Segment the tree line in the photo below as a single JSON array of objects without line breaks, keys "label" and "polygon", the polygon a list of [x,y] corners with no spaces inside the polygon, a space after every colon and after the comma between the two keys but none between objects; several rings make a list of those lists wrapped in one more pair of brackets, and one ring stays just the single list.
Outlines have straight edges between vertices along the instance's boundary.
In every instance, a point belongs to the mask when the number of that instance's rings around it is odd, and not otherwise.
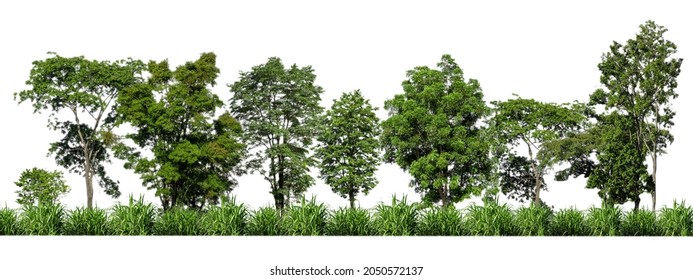
[{"label": "tree line", "polygon": [[[84,177],[88,208],[92,208],[94,182],[113,198],[120,196],[118,182],[109,177],[104,166],[113,158],[124,160],[125,167],[139,175],[145,188],[154,190],[165,211],[175,207],[199,209],[228,197],[237,184],[236,177],[257,172],[266,180],[278,211],[296,202],[316,182],[308,170],[318,168],[320,178],[354,207],[357,194],[367,194],[379,183],[374,174],[379,163],[394,163],[412,176],[410,186],[421,194],[423,203],[449,205],[474,196],[503,194],[517,201],[543,205],[540,193],[548,188],[544,176],[560,165],[568,167],[554,172],[556,181],[583,176],[587,179],[586,187],[596,189],[605,206],[633,201],[637,211],[642,193],[652,194],[652,210],[656,208],[656,179],[658,158],[674,140],[670,131],[675,113],[671,107],[683,59],[673,57],[678,47],[663,36],[667,29],[648,20],[634,37],[623,44],[613,41],[598,65],[602,87],[589,95],[588,101],[558,104],[514,96],[509,100],[486,102],[479,80],[465,78],[461,68],[450,55],[443,55],[436,67],[419,66],[407,71],[401,92],[383,103],[389,117],[381,121],[375,114],[378,109],[358,90],[344,93],[327,109],[320,105],[323,88],[315,83],[316,74],[311,66],[286,65],[277,56],[240,73],[239,80],[226,85],[232,97],[225,101],[212,91],[220,72],[214,53],[202,53],[198,59],[172,68],[167,60],[145,62],[131,58],[115,61],[99,61],[50,53],[49,59],[34,61],[25,90],[14,94],[18,103],[31,102],[35,113],[49,112],[48,127],[63,134],[61,139],[50,144],[49,152],[60,166]],[[69,190],[59,173],[34,168],[25,170],[16,183],[22,204],[56,201],[56,196]]]}]

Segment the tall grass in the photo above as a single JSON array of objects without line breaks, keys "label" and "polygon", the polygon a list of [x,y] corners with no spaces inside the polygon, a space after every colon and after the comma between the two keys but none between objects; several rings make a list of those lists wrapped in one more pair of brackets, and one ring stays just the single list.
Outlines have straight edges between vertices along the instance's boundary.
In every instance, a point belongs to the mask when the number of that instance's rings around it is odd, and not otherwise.
[{"label": "tall grass", "polygon": [[407,236],[416,234],[417,215],[417,204],[407,204],[406,195],[400,202],[393,196],[391,205],[386,205],[381,203],[376,206],[376,212],[374,216],[374,222],[376,229],[376,235],[382,235]]},{"label": "tall grass", "polygon": [[597,208],[593,207],[588,210],[585,222],[587,226],[587,230],[589,231],[588,235],[597,236],[615,236],[620,234],[621,221],[623,217],[623,214],[620,208],[616,207],[609,207]]},{"label": "tall grass", "polygon": [[525,236],[540,236],[549,235],[549,230],[551,219],[553,214],[551,209],[546,206],[533,204],[528,207],[521,207],[516,213],[514,217],[514,224],[518,235]]},{"label": "tall grass", "polygon": [[465,227],[470,235],[490,236],[511,235],[516,235],[516,230],[513,223],[513,213],[510,207],[506,204],[500,204],[497,202],[490,202],[483,206],[477,205],[472,205],[468,207],[464,222]]},{"label": "tall grass", "polygon": [[249,209],[243,204],[237,204],[235,198],[233,198],[228,202],[222,201],[221,206],[211,206],[203,215],[201,221],[204,234],[211,235],[241,235],[246,234],[248,225]]},{"label": "tall grass", "polygon": [[281,217],[276,210],[272,207],[262,207],[252,213],[248,224],[247,231],[248,235],[283,235],[287,232]]},{"label": "tall grass", "polygon": [[65,213],[64,207],[59,204],[42,203],[37,206],[30,206],[24,207],[22,214],[20,216],[19,222],[22,234],[29,235],[58,235],[62,234],[63,220]]},{"label": "tall grass", "polygon": [[286,215],[286,226],[287,234],[292,235],[323,235],[325,231],[326,221],[328,214],[327,207],[322,203],[316,203],[315,196],[309,201],[307,201],[302,197],[300,206],[291,206]]},{"label": "tall grass", "polygon": [[69,212],[63,226],[63,231],[65,235],[108,235],[112,233],[108,225],[108,217],[106,212],[104,209],[79,207]]},{"label": "tall grass", "polygon": [[6,207],[0,210],[0,235],[15,235],[20,234],[20,230],[18,217],[16,212],[12,209]]},{"label": "tall grass", "polygon": [[351,236],[363,236],[374,235],[376,232],[371,216],[368,210],[359,208],[340,208],[335,210],[329,218],[325,228],[325,234],[328,235]]},{"label": "tall grass", "polygon": [[675,200],[672,208],[663,208],[660,213],[659,222],[661,226],[662,234],[666,236],[684,236],[693,235],[693,208],[685,205],[685,201],[679,203]]},{"label": "tall grass", "polygon": [[115,235],[149,235],[153,233],[153,229],[155,216],[155,207],[150,203],[144,203],[142,196],[136,203],[131,195],[128,205],[117,204],[113,208],[113,213],[111,214],[109,223]]},{"label": "tall grass", "polygon": [[655,212],[649,210],[641,209],[636,211],[632,211],[626,214],[621,224],[621,235],[628,236],[657,236],[661,235],[661,229],[657,221],[657,217]]},{"label": "tall grass", "polygon": [[164,212],[154,224],[154,235],[174,235],[178,236],[195,235],[202,235],[202,229],[200,221],[200,216],[199,212],[193,209],[187,209],[179,207],[175,207]]},{"label": "tall grass", "polygon": [[461,213],[453,206],[451,205],[447,207],[438,207],[430,208],[424,212],[421,218],[417,224],[417,235],[432,236],[455,236],[464,235],[464,231]]},{"label": "tall grass", "polygon": [[580,236],[587,235],[588,232],[586,223],[585,222],[584,214],[580,210],[573,208],[569,208],[560,210],[556,213],[551,221],[550,226],[550,234],[557,236]]}]

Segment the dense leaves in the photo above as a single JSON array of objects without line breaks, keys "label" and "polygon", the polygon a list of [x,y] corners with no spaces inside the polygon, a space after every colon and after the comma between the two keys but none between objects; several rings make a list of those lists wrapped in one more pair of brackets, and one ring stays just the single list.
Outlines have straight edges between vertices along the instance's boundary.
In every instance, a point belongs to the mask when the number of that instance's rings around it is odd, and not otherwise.
[{"label": "dense leaves", "polygon": [[61,172],[57,171],[50,171],[43,169],[34,168],[30,169],[27,169],[22,172],[19,179],[15,184],[16,186],[20,188],[17,192],[18,197],[17,202],[18,204],[26,207],[31,206],[35,206],[39,204],[57,204],[59,198],[69,192],[70,188],[66,183]]}]

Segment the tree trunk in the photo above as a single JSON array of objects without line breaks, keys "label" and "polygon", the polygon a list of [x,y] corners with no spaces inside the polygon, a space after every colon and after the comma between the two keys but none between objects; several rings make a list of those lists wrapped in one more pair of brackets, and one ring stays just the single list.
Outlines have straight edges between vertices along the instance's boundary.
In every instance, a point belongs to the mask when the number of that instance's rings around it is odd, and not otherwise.
[{"label": "tree trunk", "polygon": [[527,145],[530,159],[531,165],[534,175],[535,182],[534,199],[534,204],[536,205],[540,205],[541,178],[541,174],[537,165],[534,160],[533,153],[529,141],[524,141]]},{"label": "tree trunk", "polygon": [[353,189],[349,192],[349,194],[350,208],[352,208],[352,209],[356,206],[354,205],[355,203],[355,197]]},{"label": "tree trunk", "polygon": [[92,209],[93,201],[93,171],[91,159],[91,153],[88,144],[83,141],[83,152],[85,157],[84,176],[86,185],[87,199],[87,208]]},{"label": "tree trunk", "polygon": [[634,201],[634,211],[633,209],[634,213],[636,211],[638,211],[640,202],[640,198],[638,196]]},{"label": "tree trunk", "polygon": [[657,162],[656,151],[655,154],[653,157],[653,175],[652,173],[653,184],[654,186],[651,194],[652,198],[652,211],[656,211],[656,189],[657,185],[656,182],[657,166]]}]

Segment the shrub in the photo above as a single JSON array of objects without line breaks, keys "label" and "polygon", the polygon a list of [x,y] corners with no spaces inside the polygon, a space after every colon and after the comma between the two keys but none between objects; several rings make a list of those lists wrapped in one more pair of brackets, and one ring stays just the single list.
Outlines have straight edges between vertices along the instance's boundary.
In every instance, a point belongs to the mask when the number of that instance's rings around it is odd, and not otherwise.
[{"label": "shrub", "polygon": [[586,219],[587,230],[589,231],[589,235],[596,236],[615,236],[620,234],[620,226],[623,214],[620,208],[616,207],[611,207],[597,208],[593,207],[588,210],[588,213]]},{"label": "shrub", "polygon": [[628,236],[657,236],[661,235],[661,230],[658,224],[656,214],[655,212],[649,210],[641,209],[642,210],[633,211],[626,214],[621,224],[621,235]]},{"label": "shrub", "polygon": [[63,221],[65,211],[62,205],[58,204],[45,203],[41,203],[36,206],[25,206],[19,220],[21,230],[22,234],[31,235],[58,235],[62,233]]},{"label": "shrub", "polygon": [[6,207],[0,210],[0,235],[15,235],[20,234],[20,229],[17,213],[13,210]]},{"label": "shrub", "polygon": [[451,205],[447,207],[436,207],[426,210],[417,224],[417,235],[434,236],[456,236],[463,235],[463,227],[461,213],[453,206]]},{"label": "shrub", "polygon": [[376,234],[381,235],[406,236],[414,235],[416,230],[417,214],[416,204],[407,204],[405,196],[400,202],[393,196],[391,205],[385,205],[381,203],[376,206],[376,212],[374,216],[374,224],[376,228]]},{"label": "shrub", "polygon": [[693,209],[690,207],[685,205],[685,201],[678,203],[675,200],[672,208],[663,208],[660,213],[659,222],[663,235],[668,236],[683,236],[692,235],[693,223]]},{"label": "shrub", "polygon": [[192,235],[200,235],[202,232],[198,211],[191,209],[186,209],[178,207],[175,207],[164,212],[154,224],[154,234],[159,235],[175,235],[179,236]]},{"label": "shrub", "polygon": [[96,208],[89,208],[79,207],[74,210],[69,212],[64,224],[63,230],[65,235],[108,235],[112,233],[108,226],[108,218],[105,210]]},{"label": "shrub", "polygon": [[288,210],[286,217],[286,226],[287,234],[292,235],[323,235],[328,212],[326,207],[323,203],[317,204],[314,197],[308,202],[306,202],[305,198],[302,198],[300,206],[291,206]]},{"label": "shrub", "polygon": [[253,213],[248,224],[248,235],[282,235],[287,234],[283,224],[281,217],[275,209],[271,207],[263,207],[253,212]]},{"label": "shrub", "polygon": [[326,235],[357,236],[366,236],[375,234],[376,230],[375,230],[371,216],[368,210],[357,208],[340,208],[333,212],[326,225],[325,230]]},{"label": "shrub", "polygon": [[516,235],[516,230],[513,224],[513,213],[510,207],[506,204],[501,204],[492,201],[483,206],[476,205],[472,205],[468,208],[464,223],[465,227],[470,235],[492,236],[507,235]]}]

